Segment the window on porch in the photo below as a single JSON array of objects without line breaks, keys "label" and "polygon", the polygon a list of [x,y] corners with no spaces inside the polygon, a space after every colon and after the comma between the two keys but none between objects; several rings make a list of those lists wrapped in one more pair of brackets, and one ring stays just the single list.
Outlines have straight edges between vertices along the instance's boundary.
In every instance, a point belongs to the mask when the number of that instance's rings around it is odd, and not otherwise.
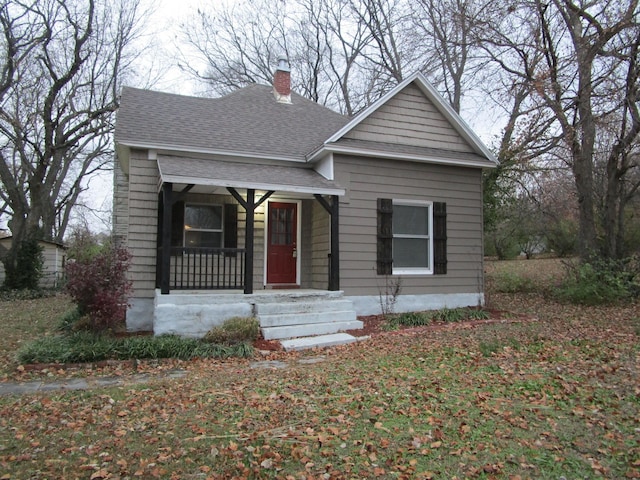
[{"label": "window on porch", "polygon": [[184,221],[184,247],[223,248],[223,209],[222,205],[199,205],[185,204]]}]

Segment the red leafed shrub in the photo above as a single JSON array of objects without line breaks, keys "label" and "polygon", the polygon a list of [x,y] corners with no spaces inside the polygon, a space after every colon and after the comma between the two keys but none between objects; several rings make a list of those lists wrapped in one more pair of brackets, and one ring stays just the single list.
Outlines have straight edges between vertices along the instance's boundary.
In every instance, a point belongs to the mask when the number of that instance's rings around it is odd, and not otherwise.
[{"label": "red leafed shrub", "polygon": [[109,329],[123,323],[127,305],[128,295],[131,290],[131,281],[127,279],[126,274],[130,264],[131,254],[124,248],[108,246],[90,258],[85,257],[67,263],[66,270],[67,282],[66,289],[76,304],[81,315],[88,315],[91,328],[96,331]]}]

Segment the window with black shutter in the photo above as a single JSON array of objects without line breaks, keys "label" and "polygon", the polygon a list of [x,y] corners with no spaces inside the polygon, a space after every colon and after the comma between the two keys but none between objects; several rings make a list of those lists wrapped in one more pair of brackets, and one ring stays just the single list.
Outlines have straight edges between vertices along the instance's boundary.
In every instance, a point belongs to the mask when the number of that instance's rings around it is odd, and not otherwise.
[{"label": "window with black shutter", "polygon": [[393,236],[392,225],[393,203],[391,199],[378,199],[377,202],[377,267],[377,273],[380,275],[388,275],[392,274],[393,256],[392,246]]},{"label": "window with black shutter", "polygon": [[379,275],[398,274],[446,274],[447,270],[446,231],[446,204],[442,202],[430,202],[407,200],[378,199],[377,205],[378,227],[377,258],[377,271]]}]

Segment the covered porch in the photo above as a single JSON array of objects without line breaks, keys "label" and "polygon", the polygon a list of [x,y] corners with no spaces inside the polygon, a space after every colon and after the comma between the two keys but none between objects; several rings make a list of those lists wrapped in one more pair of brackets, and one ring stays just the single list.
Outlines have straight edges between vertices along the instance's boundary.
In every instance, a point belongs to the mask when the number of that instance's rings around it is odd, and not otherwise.
[{"label": "covered porch", "polygon": [[[323,272],[324,279],[314,284],[317,288],[340,291],[339,198],[345,190],[311,168],[278,165],[254,164],[158,155],[157,162],[160,174],[158,200],[158,225],[156,267],[156,287],[162,296],[177,291],[232,291],[250,295],[266,288],[301,288],[305,286],[301,279],[313,269]],[[309,217],[311,210],[327,212],[329,223],[322,234],[327,238],[313,242]],[[216,199],[225,198],[223,207],[208,202],[215,195]],[[309,207],[312,202],[320,207]],[[315,245],[324,242],[322,248]]]}]

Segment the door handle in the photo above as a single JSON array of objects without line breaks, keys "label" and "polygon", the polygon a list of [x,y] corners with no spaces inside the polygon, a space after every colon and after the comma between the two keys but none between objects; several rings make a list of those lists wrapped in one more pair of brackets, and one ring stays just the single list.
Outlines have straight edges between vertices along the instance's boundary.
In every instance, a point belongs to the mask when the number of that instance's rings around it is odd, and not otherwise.
[{"label": "door handle", "polygon": [[297,249],[294,248],[292,252],[292,256],[293,258],[297,258]]}]

